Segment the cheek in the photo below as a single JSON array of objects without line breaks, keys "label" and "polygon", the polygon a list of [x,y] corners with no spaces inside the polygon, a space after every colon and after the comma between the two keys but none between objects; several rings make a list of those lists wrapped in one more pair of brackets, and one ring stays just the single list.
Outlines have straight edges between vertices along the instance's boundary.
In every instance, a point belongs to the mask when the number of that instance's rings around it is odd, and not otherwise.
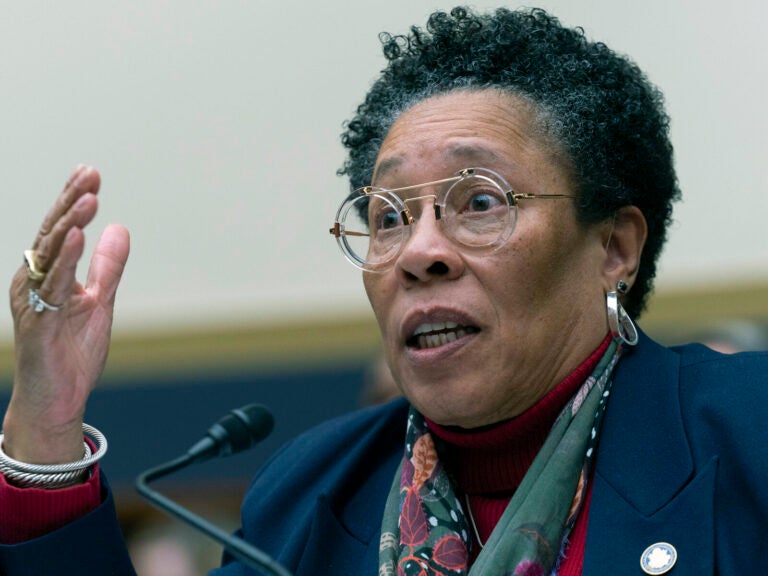
[{"label": "cheek", "polygon": [[536,316],[549,299],[574,289],[582,283],[587,275],[584,259],[585,255],[582,239],[560,226],[531,226],[515,232],[521,232],[519,236],[515,236],[487,262],[477,261],[477,274],[497,305],[499,316]]},{"label": "cheek", "polygon": [[506,301],[525,300],[534,295],[530,292],[535,289],[540,272],[539,268],[544,264],[548,257],[547,250],[543,249],[546,245],[540,235],[531,231],[526,232],[530,232],[513,238],[499,250],[490,256],[476,262],[477,275],[483,278],[481,281],[489,291],[495,294],[497,299]]},{"label": "cheek", "polygon": [[379,292],[378,288],[380,284],[379,279],[375,277],[375,275],[368,273],[363,273],[363,283],[366,294],[370,304],[374,312],[378,317],[377,308],[378,308],[377,303],[381,300],[377,293]]},{"label": "cheek", "polygon": [[390,273],[383,274],[363,273],[363,282],[367,297],[380,326],[381,331],[384,335],[385,330],[387,310],[392,298],[392,290],[388,287],[391,283],[388,278]]}]

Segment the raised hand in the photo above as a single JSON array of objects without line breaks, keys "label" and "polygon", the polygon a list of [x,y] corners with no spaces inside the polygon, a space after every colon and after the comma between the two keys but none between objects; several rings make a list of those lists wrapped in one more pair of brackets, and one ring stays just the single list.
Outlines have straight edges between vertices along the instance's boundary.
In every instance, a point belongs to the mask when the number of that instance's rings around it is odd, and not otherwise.
[{"label": "raised hand", "polygon": [[[77,282],[76,269],[84,250],[84,229],[93,219],[97,211],[100,176],[94,168],[82,166],[76,169],[47,215],[31,247],[31,270],[23,263],[11,281],[10,300],[14,323],[16,365],[12,397],[4,421],[4,450],[11,457],[28,463],[45,464],[73,461],[82,457],[82,420],[86,402],[104,368],[110,341],[115,296],[129,253],[129,233],[122,225],[110,225],[104,230],[95,248],[84,285]],[[40,280],[34,270],[45,273]]]}]

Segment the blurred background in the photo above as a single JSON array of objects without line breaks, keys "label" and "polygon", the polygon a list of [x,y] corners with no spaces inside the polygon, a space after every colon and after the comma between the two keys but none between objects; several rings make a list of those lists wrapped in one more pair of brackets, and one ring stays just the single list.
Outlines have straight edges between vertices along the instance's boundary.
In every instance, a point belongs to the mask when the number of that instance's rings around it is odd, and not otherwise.
[{"label": "blurred background", "polygon": [[[96,165],[103,175],[101,212],[89,230],[89,248],[106,222],[123,222],[132,232],[132,253],[118,298],[114,343],[102,385],[89,404],[87,420],[105,432],[112,448],[103,465],[117,493],[123,527],[131,540],[140,575],[151,576],[158,562],[166,576],[203,574],[218,561],[220,550],[137,500],[131,484],[137,472],[184,452],[226,410],[254,400],[269,405],[278,421],[273,437],[249,454],[202,465],[160,485],[161,490],[230,530],[237,526],[239,502],[255,470],[281,444],[313,424],[379,398],[367,384],[388,376],[377,369],[378,337],[357,270],[345,262],[327,231],[348,185],[334,173],[344,160],[338,134],[384,63],[377,36],[380,31],[403,32],[412,24],[423,24],[431,10],[454,6],[443,0],[297,2],[168,0],[43,2],[1,2],[0,29],[0,148],[3,179],[0,278],[7,287],[44,214],[77,163]],[[763,0],[734,0],[726,9],[721,3],[690,0],[648,0],[644,2],[550,0],[536,3],[619,51],[630,55],[666,94],[683,198],[677,209],[650,308],[639,325],[668,345],[696,338],[727,351],[768,347],[768,242],[764,225],[768,211],[768,128],[767,3]],[[7,306],[0,307],[0,404],[4,409],[12,381],[12,325]],[[499,2],[477,1],[474,7],[497,7]]]}]

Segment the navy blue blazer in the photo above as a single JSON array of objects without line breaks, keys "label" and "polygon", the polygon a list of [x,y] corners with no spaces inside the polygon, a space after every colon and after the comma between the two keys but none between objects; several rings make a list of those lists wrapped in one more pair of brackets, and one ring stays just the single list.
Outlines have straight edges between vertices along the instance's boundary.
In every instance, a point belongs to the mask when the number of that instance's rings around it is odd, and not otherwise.
[{"label": "navy blue blazer", "polygon": [[[768,407],[768,352],[723,356],[698,345],[667,349],[642,336],[638,346],[627,351],[618,365],[601,436],[588,521],[584,576],[642,575],[640,556],[649,545],[662,541],[674,545],[679,555],[671,576],[740,575],[764,572],[764,549],[768,542],[768,436],[764,422]],[[402,452],[407,402],[399,399],[387,405],[360,411],[324,424],[290,442],[268,462],[254,480],[243,503],[241,536],[273,556],[297,576],[347,575],[377,576],[380,525],[384,506]],[[0,571],[4,574],[134,574],[115,529],[114,513],[108,495],[104,505],[89,515],[49,535],[20,545],[0,547]],[[225,554],[223,565],[212,576],[229,576],[253,574]],[[66,563],[71,569],[55,571]]]}]

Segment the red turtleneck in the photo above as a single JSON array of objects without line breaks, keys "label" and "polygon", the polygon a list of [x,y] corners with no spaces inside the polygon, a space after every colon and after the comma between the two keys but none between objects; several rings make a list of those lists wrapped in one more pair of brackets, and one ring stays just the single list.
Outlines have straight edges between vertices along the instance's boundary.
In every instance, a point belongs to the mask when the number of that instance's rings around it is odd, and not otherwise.
[{"label": "red turtleneck", "polygon": [[[610,339],[606,339],[577,369],[533,406],[513,419],[481,431],[463,430],[441,426],[427,419],[431,432],[447,444],[447,454],[440,454],[456,482],[458,491],[469,500],[472,515],[482,542],[486,542],[502,515],[510,500],[547,437],[556,418],[581,385],[592,372],[609,345]],[[558,572],[559,576],[581,576],[586,535],[587,518],[591,495],[590,487],[582,510],[570,535],[565,557]],[[480,547],[476,541],[472,549],[472,561],[478,555]]]}]

